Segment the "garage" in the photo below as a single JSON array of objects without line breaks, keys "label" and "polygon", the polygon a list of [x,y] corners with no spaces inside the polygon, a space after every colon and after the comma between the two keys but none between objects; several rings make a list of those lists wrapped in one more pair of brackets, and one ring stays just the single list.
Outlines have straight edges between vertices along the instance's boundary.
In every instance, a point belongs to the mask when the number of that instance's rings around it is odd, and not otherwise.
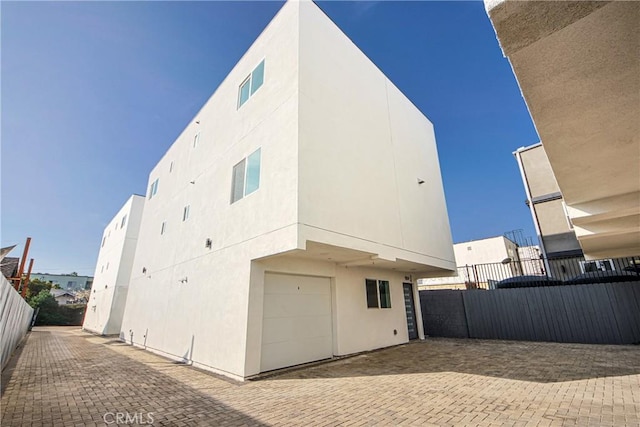
[{"label": "garage", "polygon": [[265,273],[263,324],[261,354],[261,372],[333,357],[332,346],[331,293],[330,279],[318,277]]}]

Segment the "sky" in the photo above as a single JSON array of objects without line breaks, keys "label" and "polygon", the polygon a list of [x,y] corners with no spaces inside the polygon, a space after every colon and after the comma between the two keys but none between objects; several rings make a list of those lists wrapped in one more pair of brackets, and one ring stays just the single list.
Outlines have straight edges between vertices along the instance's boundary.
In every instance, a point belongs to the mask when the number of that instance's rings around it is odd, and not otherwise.
[{"label": "sky", "polygon": [[[282,2],[261,1],[139,2],[1,2],[0,132],[1,196],[0,238],[2,246],[19,244],[9,256],[21,256],[26,237],[32,237],[30,256],[35,259],[34,272],[62,274],[74,271],[82,275],[93,275],[104,228],[132,194],[145,194],[150,171],[281,7]],[[509,63],[502,53],[482,1],[402,1],[356,2],[330,1],[316,3],[338,26],[434,124],[452,234],[454,243],[494,236],[522,228],[524,236],[536,237],[518,167],[512,152],[539,140]]]}]

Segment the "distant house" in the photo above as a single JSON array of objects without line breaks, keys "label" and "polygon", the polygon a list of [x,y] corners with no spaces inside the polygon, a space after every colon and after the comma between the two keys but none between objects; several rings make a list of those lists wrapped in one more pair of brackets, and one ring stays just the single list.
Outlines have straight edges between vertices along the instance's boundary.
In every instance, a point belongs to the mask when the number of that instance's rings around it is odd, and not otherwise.
[{"label": "distant house", "polygon": [[73,291],[91,289],[93,281],[93,276],[65,275],[42,273],[36,273],[31,275],[31,280],[36,279],[46,282],[50,282],[54,285],[58,285],[61,289]]},{"label": "distant house", "polygon": [[75,293],[69,291],[58,289],[51,289],[50,292],[59,305],[64,305],[73,303],[76,301],[76,297]]},{"label": "distant house", "polygon": [[521,247],[505,236],[498,236],[453,244],[457,267],[457,274],[453,276],[428,278],[418,280],[419,289],[424,290],[447,289],[463,289],[479,287],[490,287],[496,281],[525,274],[542,274],[544,269],[539,250],[537,246],[527,246]]},{"label": "distant house", "polygon": [[12,278],[17,276],[18,269],[19,263],[20,258],[14,257],[4,257],[0,262],[0,268],[4,277],[8,280]]}]

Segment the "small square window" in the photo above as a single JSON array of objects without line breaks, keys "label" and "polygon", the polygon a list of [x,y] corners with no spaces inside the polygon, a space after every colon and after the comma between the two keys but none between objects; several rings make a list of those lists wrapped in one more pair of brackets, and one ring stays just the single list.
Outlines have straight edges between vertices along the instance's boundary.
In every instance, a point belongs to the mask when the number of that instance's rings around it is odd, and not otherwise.
[{"label": "small square window", "polygon": [[390,286],[388,280],[383,280],[365,279],[366,290],[367,306],[369,308],[391,308]]},{"label": "small square window", "polygon": [[239,109],[264,83],[264,74],[265,62],[263,59],[245,80],[241,84],[239,87],[237,108]]}]

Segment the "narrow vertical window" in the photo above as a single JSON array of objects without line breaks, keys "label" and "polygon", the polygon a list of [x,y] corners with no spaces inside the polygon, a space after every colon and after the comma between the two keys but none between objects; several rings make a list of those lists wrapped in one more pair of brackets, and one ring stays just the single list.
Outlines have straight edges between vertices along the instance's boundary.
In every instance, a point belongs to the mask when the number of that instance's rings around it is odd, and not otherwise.
[{"label": "narrow vertical window", "polygon": [[149,192],[149,199],[150,199],[157,193],[158,187],[159,179],[157,179],[151,184]]},{"label": "narrow vertical window", "polygon": [[166,231],[166,223],[164,220],[161,225],[161,230],[160,234],[163,235]]},{"label": "narrow vertical window", "polygon": [[366,279],[366,290],[367,308],[378,308],[379,306],[378,299],[378,295],[377,284],[376,280]]},{"label": "narrow vertical window", "polygon": [[381,280],[379,281],[378,281],[380,297],[380,308],[391,308],[390,293],[389,286],[389,282],[387,281]]},{"label": "narrow vertical window", "polygon": [[196,148],[199,142],[200,136],[200,132],[197,132],[194,137],[193,143],[193,147]]},{"label": "narrow vertical window", "polygon": [[105,247],[104,246],[106,240],[106,236],[103,236],[102,244],[101,247]]},{"label": "narrow vertical window", "polygon": [[185,221],[189,218],[190,210],[190,205],[188,205],[184,207],[183,212],[183,219],[181,220]]},{"label": "narrow vertical window", "polygon": [[172,161],[171,160],[170,165],[169,172],[171,173],[173,169],[174,162]]},{"label": "narrow vertical window", "polygon": [[260,178],[260,163],[261,149],[258,149],[247,158],[247,167],[246,174],[245,187],[244,194],[245,196],[255,191],[259,188]]},{"label": "narrow vertical window", "polygon": [[250,94],[250,90],[251,80],[249,76],[241,85],[239,91],[238,108],[242,106],[249,98]]},{"label": "narrow vertical window", "polygon": [[251,96],[262,86],[264,79],[264,59],[254,70],[251,75]]},{"label": "narrow vertical window", "polygon": [[121,222],[120,228],[123,228],[124,227],[126,223],[127,215],[124,215]]},{"label": "narrow vertical window", "polygon": [[245,164],[245,159],[244,159],[233,167],[232,186],[231,199],[231,203],[233,203],[241,199],[242,199],[244,190]]}]

